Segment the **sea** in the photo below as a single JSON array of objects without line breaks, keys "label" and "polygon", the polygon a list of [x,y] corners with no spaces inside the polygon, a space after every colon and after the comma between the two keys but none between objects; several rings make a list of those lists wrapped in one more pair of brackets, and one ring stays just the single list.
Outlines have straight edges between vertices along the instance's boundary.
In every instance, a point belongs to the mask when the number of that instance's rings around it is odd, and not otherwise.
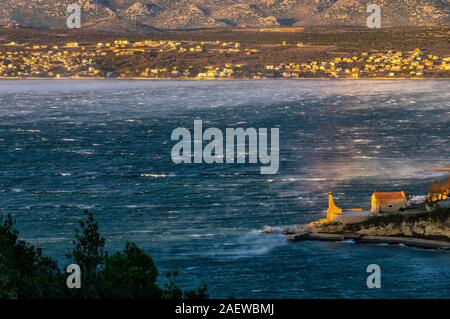
[{"label": "sea", "polygon": [[[39,247],[63,267],[67,264],[66,253],[71,249],[76,227],[88,209],[94,213],[110,254],[123,248],[127,241],[133,241],[154,258],[162,285],[165,281],[165,273],[176,270],[180,275],[176,283],[185,290],[206,285],[212,298],[450,298],[450,252],[412,248],[401,245],[357,244],[353,242],[289,242],[277,230],[323,218],[327,207],[327,192],[334,192],[336,204],[343,208],[368,208],[373,191],[402,191],[423,196],[432,182],[446,179],[447,172],[435,168],[450,166],[450,82],[445,80],[399,81],[356,80],[199,81],[77,80],[0,80],[0,210],[14,215],[21,238]],[[266,175],[260,173],[261,164],[184,164],[172,162],[171,151],[176,142],[170,138],[173,130],[180,127],[193,131],[194,120],[202,120],[203,128],[278,128],[280,145],[278,174]],[[369,289],[367,266],[377,264],[381,270],[381,288]],[[265,226],[271,226],[276,232],[267,235],[263,230]]]}]

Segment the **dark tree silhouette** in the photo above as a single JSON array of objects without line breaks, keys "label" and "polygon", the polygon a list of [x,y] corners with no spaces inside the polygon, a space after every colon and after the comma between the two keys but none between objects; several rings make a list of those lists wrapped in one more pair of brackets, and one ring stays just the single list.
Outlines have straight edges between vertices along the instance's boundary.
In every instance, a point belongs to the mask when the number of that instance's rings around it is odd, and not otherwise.
[{"label": "dark tree silhouette", "polygon": [[158,286],[157,281],[158,272],[152,258],[139,248],[136,244],[128,242],[123,250],[109,256],[105,249],[105,240],[100,234],[98,224],[91,212],[86,212],[86,219],[80,221],[79,228],[76,232],[72,251],[67,255],[72,262],[78,264],[81,270],[81,289],[68,289],[66,285],[67,274],[59,268],[56,262],[52,259],[43,255],[41,250],[20,239],[11,215],[4,217],[0,214],[0,298],[78,298],[89,299],[108,298],[171,299],[194,298],[208,298],[206,287],[193,291],[183,291],[177,287],[173,279],[177,274],[172,272],[168,276],[168,283],[162,288]]}]

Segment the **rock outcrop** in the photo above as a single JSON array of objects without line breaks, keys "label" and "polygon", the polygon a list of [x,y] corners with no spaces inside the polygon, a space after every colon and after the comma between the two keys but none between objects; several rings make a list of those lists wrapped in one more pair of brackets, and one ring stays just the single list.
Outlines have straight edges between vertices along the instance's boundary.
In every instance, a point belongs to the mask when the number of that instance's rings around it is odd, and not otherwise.
[{"label": "rock outcrop", "polygon": [[319,224],[315,226],[315,230],[320,233],[328,233],[337,234],[354,233],[369,236],[378,236],[409,237],[433,239],[446,240],[450,241],[450,210],[438,210],[436,211],[410,215],[406,214],[399,214],[375,217],[363,222],[350,224],[330,223]]}]

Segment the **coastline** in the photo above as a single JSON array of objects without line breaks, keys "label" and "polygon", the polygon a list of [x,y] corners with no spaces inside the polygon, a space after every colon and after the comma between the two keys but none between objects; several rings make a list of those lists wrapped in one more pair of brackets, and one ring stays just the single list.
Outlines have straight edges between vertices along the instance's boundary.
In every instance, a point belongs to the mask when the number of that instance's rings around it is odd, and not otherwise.
[{"label": "coastline", "polygon": [[[352,220],[346,221],[331,221],[321,220],[302,225],[290,227],[283,230],[283,234],[287,236],[287,240],[292,242],[313,240],[316,241],[350,241],[357,243],[400,245],[430,249],[437,249],[450,250],[450,233],[448,230],[448,223],[450,220],[450,210],[436,208],[431,211],[417,211],[410,213],[394,214],[378,216],[374,216],[360,221]],[[271,232],[271,228],[267,228],[265,232]]]},{"label": "coastline", "polygon": [[427,249],[435,249],[450,250],[450,242],[438,240],[413,237],[376,236],[371,236],[354,233],[339,234],[325,233],[320,233],[304,232],[306,233],[287,234],[287,240],[292,242],[301,241],[335,241],[333,242],[352,241],[355,243],[379,244],[398,245],[404,245],[409,247],[413,247]]},{"label": "coastline", "polygon": [[329,78],[325,77],[307,78],[169,78],[145,78],[141,77],[121,78],[90,77],[58,77],[60,78],[52,77],[0,77],[0,81],[15,80],[53,80],[57,81],[62,80],[94,80],[117,81],[125,80],[126,81],[449,81],[450,78],[446,77],[432,78],[415,78],[399,77],[395,78],[385,77],[357,78]]}]

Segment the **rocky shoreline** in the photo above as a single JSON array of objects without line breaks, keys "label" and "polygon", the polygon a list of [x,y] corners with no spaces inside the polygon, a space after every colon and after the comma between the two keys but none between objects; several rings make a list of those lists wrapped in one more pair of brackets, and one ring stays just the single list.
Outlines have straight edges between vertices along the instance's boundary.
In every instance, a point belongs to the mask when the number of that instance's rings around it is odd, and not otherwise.
[{"label": "rocky shoreline", "polygon": [[438,210],[431,212],[423,212],[411,214],[401,214],[373,217],[366,221],[362,222],[345,224],[334,222],[313,222],[309,224],[284,229],[283,233],[287,236],[287,240],[292,241],[305,241],[309,240],[326,241],[345,241],[350,240],[356,243],[368,243],[398,245],[401,244],[408,246],[430,249],[439,249],[450,250],[450,210]]},{"label": "rocky shoreline", "polygon": [[379,236],[366,236],[358,234],[337,234],[315,233],[310,233],[306,234],[298,234],[288,235],[287,238],[290,241],[304,241],[308,240],[323,241],[342,241],[351,240],[357,243],[365,243],[382,244],[397,245],[401,244],[412,247],[431,249],[439,249],[450,250],[450,242],[435,240],[417,238],[401,237]]}]

